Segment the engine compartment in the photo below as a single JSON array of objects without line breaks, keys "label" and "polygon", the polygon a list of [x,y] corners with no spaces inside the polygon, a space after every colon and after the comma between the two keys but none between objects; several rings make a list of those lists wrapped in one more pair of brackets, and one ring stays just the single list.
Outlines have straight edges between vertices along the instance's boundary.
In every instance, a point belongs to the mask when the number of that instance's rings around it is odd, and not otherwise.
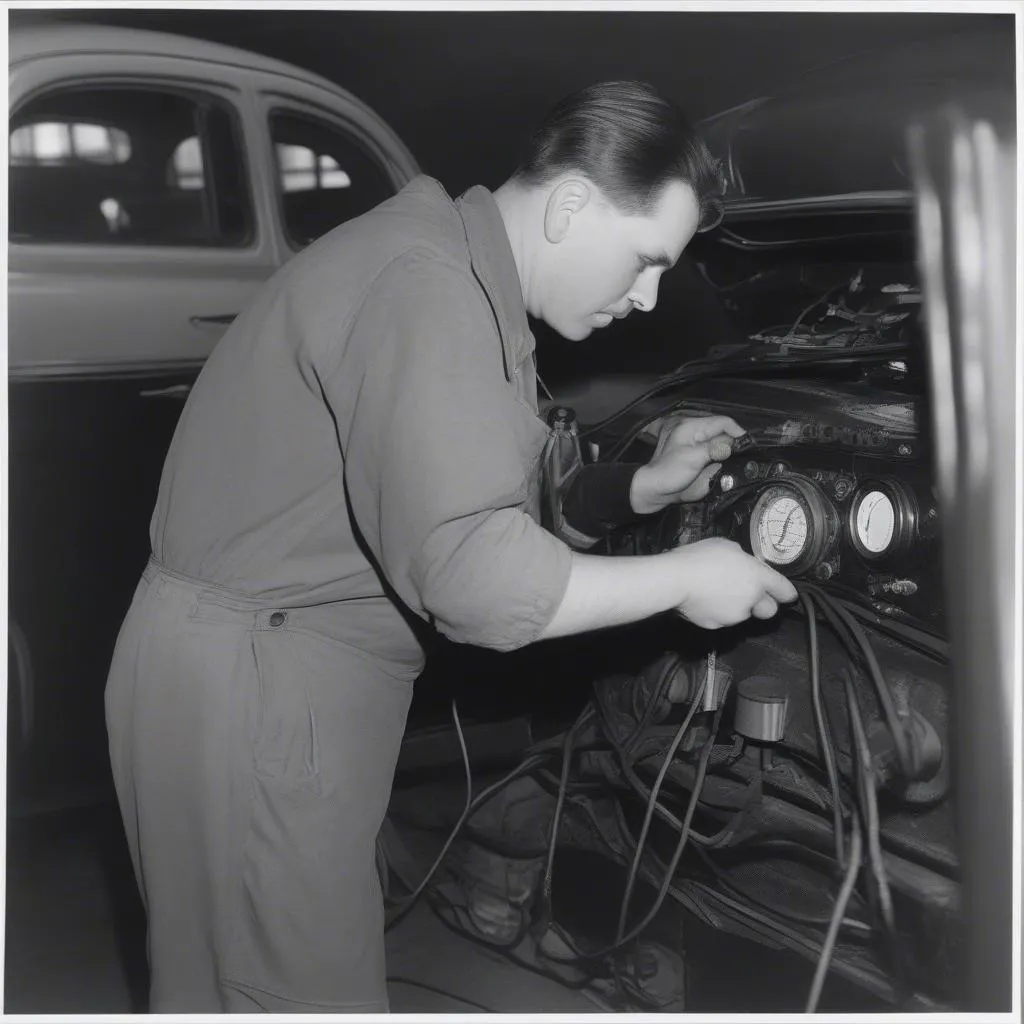
[{"label": "engine compartment", "polygon": [[[817,1006],[827,971],[835,972],[889,1008],[954,1009],[962,952],[959,871],[950,787],[951,700],[938,500],[935,491],[920,292],[898,216],[869,220],[762,224],[718,232],[696,248],[696,266],[737,324],[735,336],[654,381],[620,408],[596,421],[578,413],[584,459],[647,462],[661,427],[678,415],[729,414],[749,432],[725,462],[706,500],[677,506],[613,532],[598,550],[609,558],[651,554],[713,536],[729,538],[795,580],[801,600],[773,618],[708,633],[671,616],[576,645],[571,652],[502,659],[512,676],[532,673],[543,687],[579,680],[578,716],[528,713],[506,748],[492,739],[468,750],[492,770],[519,762],[459,813],[454,778],[417,781],[401,774],[392,803],[391,866],[410,828],[435,837],[454,826],[462,830],[426,899],[449,924],[570,983],[594,986],[614,1009],[679,1009],[686,1005],[682,941],[650,938],[668,913],[690,915],[718,930],[795,954],[817,965],[809,993],[794,993],[788,1008]],[[599,937],[559,925],[551,881],[572,850],[593,852],[626,872],[621,890],[594,892],[614,923]],[[448,767],[461,761],[450,735]],[[875,259],[852,263],[866,248]]]}]

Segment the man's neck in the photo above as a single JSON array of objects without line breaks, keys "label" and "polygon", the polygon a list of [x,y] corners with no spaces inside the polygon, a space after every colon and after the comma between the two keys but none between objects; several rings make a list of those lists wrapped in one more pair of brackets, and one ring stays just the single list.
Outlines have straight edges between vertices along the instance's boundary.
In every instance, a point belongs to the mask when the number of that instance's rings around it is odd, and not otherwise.
[{"label": "man's neck", "polygon": [[512,178],[498,188],[493,194],[502,218],[510,244],[522,289],[524,307],[532,316],[537,314],[531,302],[533,295],[532,283],[535,264],[534,241],[537,221],[543,219],[543,210],[537,207],[541,200],[537,191],[521,187]]}]

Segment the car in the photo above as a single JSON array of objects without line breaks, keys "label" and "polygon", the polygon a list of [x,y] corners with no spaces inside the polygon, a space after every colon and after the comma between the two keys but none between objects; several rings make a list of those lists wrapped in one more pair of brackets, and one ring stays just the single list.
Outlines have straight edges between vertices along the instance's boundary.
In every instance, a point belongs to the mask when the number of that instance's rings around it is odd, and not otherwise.
[{"label": "car", "polygon": [[9,285],[10,533],[8,795],[13,814],[94,801],[109,790],[102,692],[117,632],[149,550],[147,530],[163,459],[188,390],[217,339],[261,283],[312,239],[392,195],[419,171],[413,155],[383,119],[346,89],[294,66],[237,49],[168,34],[108,26],[57,25],[24,28],[11,34],[9,77]]}]

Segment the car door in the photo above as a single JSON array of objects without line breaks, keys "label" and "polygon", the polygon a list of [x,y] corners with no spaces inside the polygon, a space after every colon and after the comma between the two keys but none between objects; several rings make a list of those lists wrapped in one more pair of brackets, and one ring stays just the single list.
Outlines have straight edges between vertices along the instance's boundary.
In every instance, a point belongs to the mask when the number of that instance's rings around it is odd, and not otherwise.
[{"label": "car door", "polygon": [[108,771],[102,693],[116,634],[149,550],[147,527],[166,450],[188,389],[220,334],[281,259],[261,171],[248,154],[254,119],[242,69],[164,56],[93,51],[44,57],[14,65],[11,76],[9,251],[10,513],[9,795],[14,813],[93,799],[106,785]]}]

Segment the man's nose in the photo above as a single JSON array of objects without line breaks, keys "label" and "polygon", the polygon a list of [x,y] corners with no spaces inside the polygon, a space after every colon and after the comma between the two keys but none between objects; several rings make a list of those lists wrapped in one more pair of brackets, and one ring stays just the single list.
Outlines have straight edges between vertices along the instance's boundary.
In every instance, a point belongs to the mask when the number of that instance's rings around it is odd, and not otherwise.
[{"label": "man's nose", "polygon": [[642,276],[634,285],[628,296],[634,307],[643,312],[652,312],[657,303],[658,293],[658,282],[657,278],[645,281]]}]

